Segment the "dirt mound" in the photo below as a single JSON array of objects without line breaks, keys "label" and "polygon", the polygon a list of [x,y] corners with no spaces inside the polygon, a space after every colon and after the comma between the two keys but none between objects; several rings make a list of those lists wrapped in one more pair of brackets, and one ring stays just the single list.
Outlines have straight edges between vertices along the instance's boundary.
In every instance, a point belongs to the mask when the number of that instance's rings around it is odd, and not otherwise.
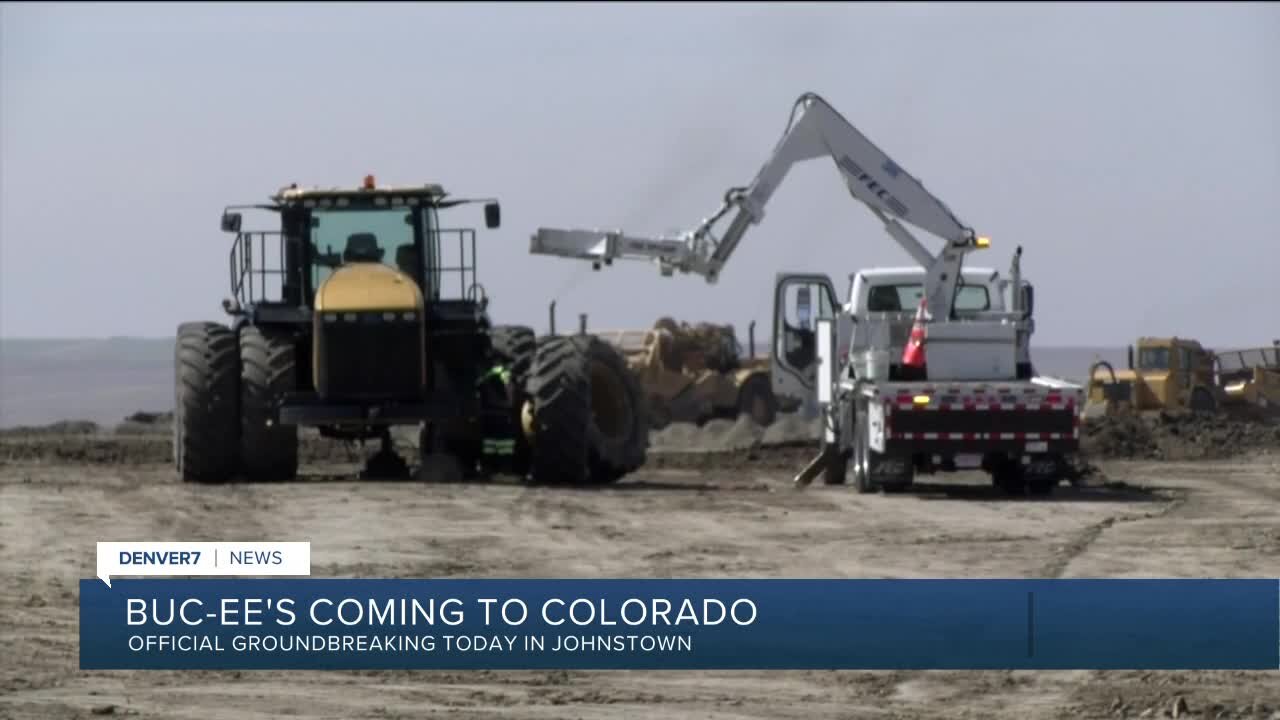
[{"label": "dirt mound", "polygon": [[[104,432],[82,433],[56,433],[43,428],[21,434],[8,433],[0,440],[0,465],[20,462],[122,465],[172,464],[172,441],[167,428],[156,431],[140,424],[126,424],[115,429],[114,434]],[[367,443],[363,450],[358,446],[324,438],[311,431],[304,431],[300,438],[300,457],[303,462],[336,463],[361,463],[365,456],[377,450],[377,442]],[[404,452],[412,452],[413,445],[398,439],[398,447]]]},{"label": "dirt mound", "polygon": [[779,445],[806,444],[815,443],[822,435],[822,418],[816,418],[807,422],[798,414],[793,413],[780,416],[766,429],[761,440],[761,444],[767,446]]},{"label": "dirt mound", "polygon": [[51,435],[64,436],[89,435],[97,433],[102,429],[95,423],[87,420],[63,420],[46,425],[34,426],[23,425],[0,429],[0,437],[47,436]]},{"label": "dirt mound", "polygon": [[770,471],[781,470],[797,472],[813,459],[819,449],[817,443],[794,443],[785,445],[761,446],[730,450],[692,451],[684,452],[656,452],[650,455],[646,467],[652,469],[670,469],[693,470],[721,473],[739,471]]},{"label": "dirt mound", "polygon": [[758,425],[748,416],[740,416],[735,420],[713,420],[701,426],[688,423],[674,423],[651,433],[651,451],[656,453],[719,452],[785,445],[814,443],[819,438],[821,431],[821,420],[806,421],[796,413],[779,414],[774,423],[767,426]]},{"label": "dirt mound", "polygon": [[1222,459],[1236,456],[1249,451],[1263,449],[1280,449],[1280,424],[1273,421],[1232,418],[1219,415],[1162,412],[1150,415],[1122,417],[1103,417],[1091,419],[1083,425],[1081,443],[1083,453],[1089,457],[1164,460]]}]

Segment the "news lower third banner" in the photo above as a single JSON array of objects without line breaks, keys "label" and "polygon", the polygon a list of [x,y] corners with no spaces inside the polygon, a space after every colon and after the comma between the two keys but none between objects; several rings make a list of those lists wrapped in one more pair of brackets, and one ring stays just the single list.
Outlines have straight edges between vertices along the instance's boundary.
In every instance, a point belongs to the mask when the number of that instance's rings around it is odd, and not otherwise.
[{"label": "news lower third banner", "polygon": [[568,580],[211,578],[207,579],[152,579],[82,580],[80,587],[80,663],[86,669],[1280,669],[1280,580]]}]

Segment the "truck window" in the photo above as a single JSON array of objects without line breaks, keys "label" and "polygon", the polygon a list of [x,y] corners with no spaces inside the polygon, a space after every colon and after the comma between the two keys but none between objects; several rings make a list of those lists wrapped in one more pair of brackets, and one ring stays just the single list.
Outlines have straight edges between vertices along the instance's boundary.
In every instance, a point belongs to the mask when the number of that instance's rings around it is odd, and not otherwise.
[{"label": "truck window", "polygon": [[962,285],[958,289],[955,301],[955,310],[959,312],[978,312],[990,310],[990,297],[986,287],[979,285]]},{"label": "truck window", "polygon": [[[834,313],[834,307],[825,286],[819,283],[795,283],[786,287],[785,293],[785,322],[791,328],[801,330],[813,330],[816,326],[816,320],[820,317],[832,317]],[[802,287],[808,289],[812,304],[809,318],[806,324],[800,316],[798,299]]]},{"label": "truck window", "polygon": [[[913,311],[918,307],[923,295],[922,284],[903,283],[899,284],[872,286],[868,292],[867,308],[869,312],[890,312]],[[955,301],[955,310],[959,312],[968,312],[985,311],[990,309],[990,299],[987,287],[980,285],[962,285],[958,289]]]}]

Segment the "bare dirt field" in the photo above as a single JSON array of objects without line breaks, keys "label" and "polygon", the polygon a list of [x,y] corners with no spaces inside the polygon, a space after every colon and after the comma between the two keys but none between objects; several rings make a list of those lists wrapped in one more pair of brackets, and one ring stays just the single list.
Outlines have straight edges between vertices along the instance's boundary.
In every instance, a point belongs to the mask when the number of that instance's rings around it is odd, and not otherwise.
[{"label": "bare dirt field", "polygon": [[[194,486],[177,482],[167,462],[167,438],[156,433],[68,434],[13,433],[0,441],[0,665],[0,718],[84,718],[108,715],[150,718],[481,718],[1118,718],[1123,717],[1280,718],[1280,673],[1217,672],[87,672],[78,670],[77,580],[93,576],[94,542],[104,539],[187,540],[310,540],[317,577],[1280,577],[1280,453],[1263,445],[1210,461],[1096,459],[1086,487],[1063,487],[1050,499],[1007,499],[996,494],[982,475],[943,476],[906,495],[858,495],[852,488],[815,486],[797,492],[789,480],[811,451],[807,448],[758,448],[707,454],[656,453],[645,470],[612,487],[591,490],[521,486],[511,481],[457,485],[354,481],[354,458],[310,445],[305,479],[289,484]],[[1120,444],[1122,457],[1160,455],[1158,442]]]}]

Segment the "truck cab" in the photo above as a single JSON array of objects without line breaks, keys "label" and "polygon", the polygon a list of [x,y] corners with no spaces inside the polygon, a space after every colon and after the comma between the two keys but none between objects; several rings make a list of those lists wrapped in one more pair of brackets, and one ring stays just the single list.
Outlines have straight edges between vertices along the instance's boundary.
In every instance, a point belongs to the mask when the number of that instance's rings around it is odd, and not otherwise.
[{"label": "truck cab", "polygon": [[[888,347],[891,374],[896,375],[894,367],[907,341],[924,292],[925,269],[918,267],[867,268],[848,275],[848,288],[842,303],[829,276],[811,273],[782,273],[775,278],[772,379],[774,394],[811,405],[816,397],[817,358],[814,332],[819,316],[837,319],[837,356],[843,359],[872,347]],[[1013,300],[1012,281],[990,267],[965,267],[954,299],[953,320],[996,320],[1010,317]],[[1022,281],[1022,332],[1026,337],[1016,338],[1016,377],[1028,378],[1033,374],[1027,340],[1033,329],[1031,314],[1033,292],[1031,284]],[[887,341],[875,334],[889,332]]]}]

